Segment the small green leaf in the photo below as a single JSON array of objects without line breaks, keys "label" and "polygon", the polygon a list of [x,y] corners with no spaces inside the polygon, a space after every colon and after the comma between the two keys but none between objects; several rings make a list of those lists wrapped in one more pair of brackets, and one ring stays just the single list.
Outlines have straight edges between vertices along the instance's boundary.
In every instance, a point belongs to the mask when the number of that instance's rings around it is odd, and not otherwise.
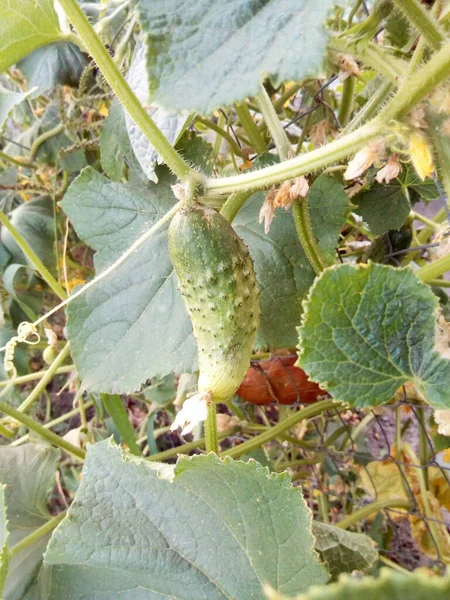
[{"label": "small green leaf", "polygon": [[116,97],[112,102],[108,116],[105,120],[102,129],[100,137],[101,165],[104,171],[109,178],[113,181],[121,181],[128,165],[128,170],[129,179],[144,182],[146,179],[133,152],[126,127],[124,110]]},{"label": "small green leaf", "polygon": [[57,15],[54,9],[54,0],[0,0],[0,73],[37,48],[62,38]]},{"label": "small green leaf", "polygon": [[[429,570],[420,570],[407,574],[398,573],[390,569],[381,569],[379,578],[367,577],[360,578],[347,575],[343,575],[338,582],[325,586],[313,586],[304,594],[297,596],[295,600],[431,600],[448,600],[450,593],[450,576],[431,576]],[[284,596],[273,593],[268,595],[269,600],[289,600]]]},{"label": "small green leaf", "polygon": [[370,190],[361,192],[351,199],[353,203],[358,205],[354,212],[360,215],[369,226],[372,233],[377,236],[393,229],[399,229],[410,212],[410,204],[398,182],[394,181],[388,185],[376,185]]},{"label": "small green leaf", "polygon": [[183,157],[188,164],[197,168],[207,175],[212,175],[214,164],[214,154],[212,145],[201,137],[187,130],[183,135],[177,144],[176,149]]},{"label": "small green leaf", "polygon": [[14,107],[21,103],[31,92],[26,92],[22,93],[14,92],[7,90],[0,86],[0,134],[10,114]]},{"label": "small green leaf", "polygon": [[45,556],[45,564],[52,567],[52,582],[49,600],[71,597],[124,597],[128,600],[174,598],[181,600],[258,600],[263,596],[262,585],[267,582],[279,591],[291,595],[307,590],[311,584],[325,583],[327,575],[313,549],[310,513],[297,489],[293,489],[289,476],[271,474],[256,462],[222,461],[214,455],[180,459],[176,467],[151,463],[125,455],[109,442],[101,442],[89,448],[80,488],[66,518],[54,533]]},{"label": "small green leaf", "polygon": [[338,236],[344,224],[351,209],[348,197],[344,190],[342,184],[332,177],[325,175],[321,175],[315,180],[310,189],[308,195],[308,205],[312,230],[316,236],[318,245],[323,255],[327,260],[329,264],[333,264],[336,256],[336,249],[338,242]]},{"label": "small green leaf", "polygon": [[88,63],[88,60],[78,47],[71,43],[65,42],[57,42],[47,46],[37,49],[19,62],[17,66],[27,78],[29,88],[36,86],[37,90],[36,94],[43,94],[51,92],[53,88],[59,85],[65,85],[73,87],[77,87],[82,73]]},{"label": "small green leaf", "polygon": [[149,402],[153,402],[159,406],[164,406],[171,402],[176,396],[176,380],[174,374],[169,374],[160,379],[156,378],[152,378],[151,384],[144,392],[145,397]]},{"label": "small green leaf", "polygon": [[398,180],[401,185],[405,195],[410,197],[411,202],[419,201],[421,199],[428,201],[438,199],[439,195],[434,181],[432,178],[428,178],[422,181],[412,166],[406,165],[398,177]]},{"label": "small green leaf", "polygon": [[[42,261],[47,268],[54,272],[56,265],[56,261],[54,253],[55,232],[54,225],[53,202],[49,196],[45,196],[22,204],[10,213],[10,220],[12,224]],[[32,263],[27,259],[6,228],[2,228],[0,237],[1,241],[12,256],[13,262],[26,265],[33,269]]]},{"label": "small green leaf", "polygon": [[378,557],[374,542],[367,536],[363,534],[349,532],[334,526],[327,524],[313,521],[313,534],[316,540],[315,547],[322,560],[327,563],[330,573],[333,579],[337,579],[340,574],[345,572],[350,573],[354,570],[360,570],[370,567]]},{"label": "small green leaf", "polygon": [[142,28],[146,36],[150,95],[153,101],[168,109],[190,109],[205,114],[222,105],[227,105],[257,93],[263,76],[269,76],[276,85],[287,79],[300,80],[321,70],[327,35],[323,24],[328,12],[337,1],[333,0],[314,2],[307,0],[278,0],[259,2],[251,0],[200,0],[186,4],[170,0],[155,3],[151,0],[138,0]]},{"label": "small green leaf", "polygon": [[435,314],[438,302],[436,297],[427,286],[419,281],[409,269],[403,270],[371,263],[367,265],[343,265],[327,269],[316,281],[306,302],[302,325],[299,329],[301,353],[298,364],[338,401],[359,407],[376,406],[390,399],[402,384],[412,380],[419,391],[430,404],[438,408],[450,408],[448,385],[450,378],[450,361],[441,357],[435,350]]},{"label": "small green leaf", "polygon": [[[44,444],[30,444],[17,447],[1,447],[0,452],[0,482],[5,485],[5,497],[8,520],[8,544],[10,549],[45,523],[51,518],[47,508],[48,494],[54,485],[56,466],[59,456],[59,451]],[[35,542],[24,551],[15,555],[10,562],[6,583],[2,596],[2,600],[20,600],[40,597],[38,593],[38,575],[42,568],[42,558],[50,536],[46,535]]]},{"label": "small green leaf", "polygon": [[125,442],[132,453],[137,456],[141,455],[140,449],[136,441],[135,434],[130,422],[128,414],[119,395],[115,395],[101,394],[102,401],[106,410],[109,414],[117,429],[123,441]]}]

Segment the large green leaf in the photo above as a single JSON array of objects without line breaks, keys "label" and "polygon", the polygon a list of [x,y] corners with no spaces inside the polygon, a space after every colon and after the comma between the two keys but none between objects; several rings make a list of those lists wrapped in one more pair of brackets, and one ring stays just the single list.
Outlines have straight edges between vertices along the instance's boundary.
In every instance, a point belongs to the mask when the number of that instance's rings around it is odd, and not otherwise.
[{"label": "large green leaf", "polygon": [[[12,224],[28,243],[33,250],[50,270],[54,271],[56,263],[54,252],[55,233],[54,226],[53,201],[48,195],[28,202],[21,205],[10,213],[10,220]],[[26,264],[33,268],[33,265],[28,260],[10,234],[4,227],[1,231],[1,241],[12,256],[14,262],[21,264]]]},{"label": "large green leaf", "polygon": [[[188,112],[178,114],[174,112],[168,112],[154,103],[150,103],[148,81],[145,64],[145,46],[138,42],[127,76],[128,83],[153,120],[171,144],[175,144],[187,124]],[[133,151],[143,171],[148,178],[157,184],[158,178],[155,172],[156,165],[164,163],[162,159],[148,140],[127,112],[125,116],[128,134]]]},{"label": "large green leaf", "polygon": [[[195,341],[182,298],[176,289],[177,285],[168,255],[166,229],[162,229],[117,270],[70,304],[68,308],[68,329],[73,356],[85,386],[92,391],[119,393],[134,391],[149,377],[160,377],[172,372],[194,372],[197,367]],[[291,214],[280,210],[272,225],[270,235],[265,235],[263,227],[259,222],[259,212],[264,198],[264,194],[255,194],[238,215],[234,224],[237,232],[248,245],[253,256],[261,294],[262,320],[257,340],[257,347],[283,347],[295,345],[297,337],[295,329],[300,319],[302,298],[307,292],[315,277],[298,240]],[[151,183],[146,187],[113,183],[92,169],[86,169],[72,184],[62,202],[62,206],[80,237],[96,251],[95,265],[98,272],[118,258],[138,237],[173,205],[174,197],[166,181],[161,181],[157,186]],[[323,250],[333,254],[339,233],[349,209],[341,184],[318,180],[311,189],[311,220]],[[334,205],[322,193],[322,185],[336,201]],[[328,210],[322,211],[321,202]]]},{"label": "large green leaf", "polygon": [[182,600],[259,600],[262,596],[262,584],[267,582],[282,593],[293,594],[306,590],[312,583],[323,583],[328,577],[313,549],[310,512],[298,491],[293,488],[288,474],[275,475],[255,462],[246,463],[227,460],[223,462],[214,455],[180,459],[176,467],[149,462],[122,455],[119,448],[106,441],[89,448],[81,485],[67,517],[54,533],[45,556],[45,564],[53,566],[50,599],[107,597],[156,600],[175,598]]},{"label": "large green leaf", "polygon": [[54,0],[0,0],[0,73],[39,47],[62,38],[57,15],[54,9]]},{"label": "large green leaf", "polygon": [[147,59],[151,98],[159,105],[175,110],[190,109],[203,113],[209,113],[218,106],[227,105],[257,93],[263,75],[269,76],[275,84],[287,79],[300,79],[309,74],[316,74],[321,69],[327,37],[323,23],[329,10],[337,0],[323,0],[316,2],[309,0],[227,0],[201,0],[184,4],[174,0],[138,0],[140,17],[148,48]]},{"label": "large green leaf", "polygon": [[[5,485],[5,497],[8,521],[8,544],[10,548],[32,533],[50,519],[47,504],[48,493],[54,485],[56,465],[60,452],[44,444],[26,444],[19,447],[9,447],[3,446],[0,450],[0,482]],[[39,539],[23,551],[15,555],[10,562],[6,583],[2,597],[3,600],[19,600],[34,597],[38,585],[37,578],[42,566],[42,557],[50,536],[46,535]]]},{"label": "large green leaf", "polygon": [[344,265],[327,269],[316,281],[305,304],[305,311],[299,332],[301,352],[298,363],[306,372],[336,399],[358,407],[378,405],[390,399],[401,385],[412,380],[419,391],[429,403],[438,408],[450,408],[448,384],[450,380],[450,361],[441,357],[434,349],[435,339],[435,314],[438,302],[436,297],[427,286],[419,281],[409,269],[397,269],[372,263],[358,266]]},{"label": "large green leaf", "polygon": [[[297,596],[295,600],[431,600],[448,600],[450,593],[450,576],[431,576],[429,571],[418,571],[405,575],[390,569],[381,569],[379,578],[368,577],[360,578],[343,575],[338,582],[327,586],[312,586],[307,593]],[[287,600],[289,599],[276,593],[267,593],[269,600]]]},{"label": "large green leaf", "polygon": [[321,558],[328,566],[332,578],[335,579],[342,573],[346,572],[350,573],[355,570],[360,570],[370,567],[378,557],[374,542],[367,536],[363,534],[349,532],[334,526],[327,524],[314,521],[312,530],[316,541],[315,548],[319,553]]},{"label": "large green leaf", "polygon": [[[139,250],[114,272],[68,305],[68,330],[72,354],[84,384],[91,391],[118,393],[135,391],[149,377],[166,375],[170,371],[187,372],[196,371],[196,345],[181,295],[177,291],[177,284],[169,257],[167,243],[167,228],[163,228],[146,242]],[[61,204],[80,237],[96,251],[95,264],[97,273],[116,260],[128,247],[173,206],[175,199],[169,186],[162,182],[157,185],[150,183],[148,187],[121,184],[112,182],[89,167],[73,182]]]}]

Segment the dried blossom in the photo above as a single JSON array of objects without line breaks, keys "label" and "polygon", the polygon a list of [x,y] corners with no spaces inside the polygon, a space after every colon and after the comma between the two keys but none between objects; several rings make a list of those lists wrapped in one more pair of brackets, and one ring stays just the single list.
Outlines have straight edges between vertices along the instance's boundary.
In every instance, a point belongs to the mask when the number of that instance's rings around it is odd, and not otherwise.
[{"label": "dried blossom", "polygon": [[304,176],[300,176],[294,180],[289,192],[291,202],[299,198],[304,198],[307,196],[309,189],[309,184],[307,180]]},{"label": "dried blossom", "polygon": [[387,184],[392,180],[397,178],[401,170],[401,164],[398,155],[394,154],[389,157],[389,158],[386,164],[383,168],[379,170],[375,178],[378,183],[383,183],[383,181]]},{"label": "dried blossom", "polygon": [[372,142],[357,153],[349,163],[347,169],[344,174],[344,179],[349,180],[354,179],[361,176],[367,169],[371,167],[380,156],[384,150],[384,141],[380,139]]},{"label": "dried blossom", "polygon": [[266,234],[269,233],[272,220],[273,220],[275,211],[275,207],[274,202],[277,192],[275,188],[272,188],[268,193],[259,213],[259,223],[262,223],[264,220],[264,230]]}]

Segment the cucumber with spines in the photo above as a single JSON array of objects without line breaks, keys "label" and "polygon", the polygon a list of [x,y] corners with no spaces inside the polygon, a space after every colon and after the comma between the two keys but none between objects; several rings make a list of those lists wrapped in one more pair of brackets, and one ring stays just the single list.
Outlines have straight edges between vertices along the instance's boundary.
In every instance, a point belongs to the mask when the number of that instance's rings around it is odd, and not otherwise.
[{"label": "cucumber with spines", "polygon": [[234,394],[247,372],[260,317],[259,296],[253,264],[247,248],[224,217],[211,208],[195,202],[180,209],[169,226],[169,249],[171,260],[178,278],[180,291],[183,297],[192,322],[194,335],[198,343],[199,366],[198,392],[211,396],[214,401],[226,401]]}]

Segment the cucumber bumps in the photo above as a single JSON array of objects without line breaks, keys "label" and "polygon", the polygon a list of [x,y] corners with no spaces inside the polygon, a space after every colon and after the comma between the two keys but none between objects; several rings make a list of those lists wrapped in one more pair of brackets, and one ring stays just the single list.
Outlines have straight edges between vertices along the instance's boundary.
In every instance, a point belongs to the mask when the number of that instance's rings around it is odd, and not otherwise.
[{"label": "cucumber bumps", "polygon": [[195,202],[180,209],[169,226],[169,253],[179,281],[179,286],[192,322],[194,335],[197,341],[199,358],[199,392],[216,402],[228,400],[236,391],[247,372],[260,317],[259,297],[253,264],[247,248],[228,222],[213,209]]}]

